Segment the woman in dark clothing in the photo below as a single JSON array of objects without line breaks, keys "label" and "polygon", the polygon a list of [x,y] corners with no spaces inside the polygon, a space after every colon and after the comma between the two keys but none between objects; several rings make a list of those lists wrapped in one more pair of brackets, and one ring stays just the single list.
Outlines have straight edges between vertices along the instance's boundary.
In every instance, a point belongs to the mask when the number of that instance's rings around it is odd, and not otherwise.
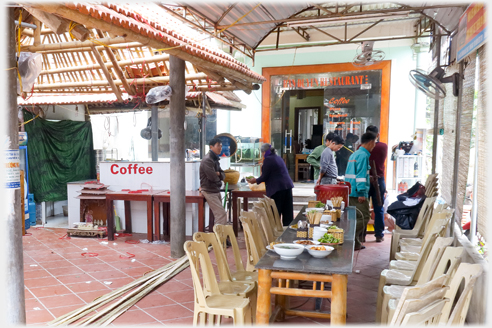
[{"label": "woman in dark clothing", "polygon": [[263,159],[262,174],[258,179],[252,178],[247,181],[250,183],[255,183],[259,184],[265,181],[266,189],[266,195],[274,200],[279,213],[282,217],[283,226],[289,225],[293,220],[293,198],[292,193],[293,183],[290,177],[285,163],[282,158],[277,155],[275,149],[271,148],[271,144],[263,144],[261,149]]}]

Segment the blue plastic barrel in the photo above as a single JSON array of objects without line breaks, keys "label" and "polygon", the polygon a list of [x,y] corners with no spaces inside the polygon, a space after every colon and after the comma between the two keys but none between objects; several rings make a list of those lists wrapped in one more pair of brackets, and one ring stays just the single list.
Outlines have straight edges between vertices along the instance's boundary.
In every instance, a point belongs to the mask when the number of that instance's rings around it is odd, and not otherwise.
[{"label": "blue plastic barrel", "polygon": [[30,226],[35,226],[36,224],[36,205],[34,201],[34,195],[32,194],[28,194],[28,208],[29,216]]}]

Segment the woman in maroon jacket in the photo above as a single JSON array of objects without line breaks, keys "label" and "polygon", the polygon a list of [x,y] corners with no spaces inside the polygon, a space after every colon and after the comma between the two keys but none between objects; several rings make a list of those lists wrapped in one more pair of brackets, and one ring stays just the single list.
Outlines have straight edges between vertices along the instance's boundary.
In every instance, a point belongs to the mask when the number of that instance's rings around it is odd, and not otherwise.
[{"label": "woman in maroon jacket", "polygon": [[261,176],[258,179],[252,178],[247,181],[250,183],[255,183],[259,184],[265,181],[266,189],[266,195],[274,200],[276,204],[279,213],[282,217],[283,226],[289,225],[293,220],[293,198],[292,193],[293,183],[290,177],[285,163],[281,157],[277,155],[275,149],[272,148],[270,144],[262,144],[261,149],[263,159],[264,157]]}]

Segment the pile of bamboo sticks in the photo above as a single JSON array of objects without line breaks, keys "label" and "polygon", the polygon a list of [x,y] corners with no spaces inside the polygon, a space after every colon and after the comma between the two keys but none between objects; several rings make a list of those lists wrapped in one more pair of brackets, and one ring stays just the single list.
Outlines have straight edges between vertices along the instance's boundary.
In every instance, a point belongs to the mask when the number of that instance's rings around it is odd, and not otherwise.
[{"label": "pile of bamboo sticks", "polygon": [[[189,266],[188,257],[184,256],[179,259],[166,265],[161,268],[146,274],[142,277],[137,279],[131,283],[117,289],[112,292],[97,298],[92,302],[80,308],[62,316],[48,323],[48,325],[54,326],[67,325],[76,322],[75,326],[85,326],[90,324],[97,326],[107,326],[122,314],[148,294]],[[117,301],[100,310],[100,308],[117,299]],[[98,310],[92,316],[85,317],[95,310]]]},{"label": "pile of bamboo sticks", "polygon": [[308,212],[307,211],[306,217],[307,215],[308,223],[311,224],[316,224],[316,225],[320,223],[321,217],[323,214],[322,212],[313,210]]}]

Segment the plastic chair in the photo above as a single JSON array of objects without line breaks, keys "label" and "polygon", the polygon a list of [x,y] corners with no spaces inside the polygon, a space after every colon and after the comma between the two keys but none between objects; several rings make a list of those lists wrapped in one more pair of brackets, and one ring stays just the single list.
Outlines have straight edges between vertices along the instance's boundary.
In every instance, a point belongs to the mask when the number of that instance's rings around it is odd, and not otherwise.
[{"label": "plastic chair", "polygon": [[266,247],[269,243],[268,244],[267,238],[258,220],[254,211],[249,212],[243,211],[242,210],[241,215],[242,217],[246,217],[250,219],[252,224],[253,224],[254,229],[251,231],[254,232],[254,239],[256,244],[257,244],[260,255],[260,257],[264,255],[266,252]]},{"label": "plastic chair", "polygon": [[213,229],[217,239],[219,243],[223,246],[224,252],[227,256],[226,247],[227,239],[229,239],[233,253],[234,258],[235,262],[236,272],[229,271],[233,281],[255,281],[257,284],[258,278],[258,273],[246,271],[243,263],[236,238],[233,229],[232,225],[215,225]]},{"label": "plastic chair", "polygon": [[[467,314],[474,286],[478,278],[482,273],[483,270],[480,264],[461,263],[449,284],[450,287],[445,296],[446,298],[450,299],[450,302],[446,304],[442,310],[442,315],[439,324],[456,324],[463,325]],[[463,291],[459,293],[461,286],[463,287]],[[453,309],[453,304],[456,304]]]},{"label": "plastic chair", "polygon": [[283,232],[287,227],[283,227],[281,218],[274,200],[264,195],[263,199],[259,199],[262,200],[267,205],[267,215],[269,212],[274,214],[273,215],[276,229],[280,232]]},{"label": "plastic chair", "polygon": [[273,234],[275,238],[277,238],[282,234],[284,230],[280,230],[276,221],[275,216],[271,207],[266,200],[260,200],[254,203],[255,206],[261,208],[265,211],[266,216],[272,229]]},{"label": "plastic chair", "polygon": [[[403,287],[401,295],[396,299],[391,299],[387,305],[388,309],[387,318],[383,316],[383,320],[382,324],[388,324],[396,320],[401,313],[402,308],[407,300],[414,299],[418,299],[427,296],[431,292],[437,289],[443,288],[445,286],[445,282],[448,278],[448,274],[444,274],[429,281],[424,284],[420,284],[413,286],[407,286]],[[440,296],[444,298],[444,293]]]},{"label": "plastic chair", "polygon": [[255,226],[253,222],[257,218],[247,217],[241,216],[240,219],[242,223],[245,237],[248,258],[246,266],[246,271],[252,271],[256,270],[254,266],[260,259],[266,251],[266,246],[262,243]]},{"label": "plastic chair", "polygon": [[[420,255],[423,246],[431,235],[438,232],[438,236],[443,236],[450,221],[452,216],[449,212],[449,209],[440,213],[437,213],[433,215],[435,217],[435,221],[432,225],[428,227],[424,236],[422,239],[422,244],[418,246],[405,246],[401,247],[402,251],[396,253],[394,257],[398,260],[416,261]],[[394,264],[394,261],[389,262]]]},{"label": "plastic chair", "polygon": [[380,275],[380,279],[378,289],[376,315],[376,322],[380,323],[383,309],[383,303],[384,295],[383,290],[385,285],[399,285],[408,286],[417,282],[419,278],[426,260],[438,236],[438,233],[434,233],[429,237],[424,245],[423,245],[421,253],[417,260],[416,267],[414,270],[409,270],[387,269],[383,270]]},{"label": "plastic chair", "polygon": [[[240,296],[222,295],[219,288],[208,252],[207,248],[203,242],[198,242],[186,241],[184,245],[184,249],[189,260],[193,280],[195,300],[193,325],[197,326],[200,319],[200,325],[205,325],[208,314],[209,324],[220,323],[222,316],[232,317],[235,325],[251,324],[252,311],[249,299]],[[200,277],[200,271],[202,275],[203,283]]]},{"label": "plastic chair", "polygon": [[[214,233],[195,232],[192,239],[196,242],[204,242],[207,248],[212,246],[215,256],[219,273],[220,282],[219,280],[218,285],[221,294],[226,295],[235,295],[245,297],[250,299],[250,302],[254,309],[256,309],[257,287],[256,282],[251,280],[247,281],[241,281],[233,280],[225,254],[224,250],[218,241]],[[205,284],[205,291],[210,288]]]},{"label": "plastic chair", "polygon": [[423,227],[425,226],[424,221],[426,221],[431,217],[436,197],[429,197],[431,198],[426,198],[417,218],[416,222],[413,229],[409,230],[402,229],[396,225],[394,230],[392,231],[392,235],[390,253],[390,260],[395,260],[395,255],[398,249],[400,239],[406,237],[419,237],[423,236],[424,232]]},{"label": "plastic chair", "polygon": [[448,299],[441,299],[435,301],[428,305],[422,308],[418,312],[407,313],[402,320],[401,324],[394,324],[397,325],[402,326],[413,325],[411,326],[420,325],[429,325],[434,324],[438,321],[441,316],[441,312],[443,307],[448,303]]},{"label": "plastic chair", "polygon": [[425,240],[426,236],[430,230],[438,224],[439,224],[440,220],[444,219],[448,219],[450,221],[454,211],[453,209],[443,209],[439,204],[439,208],[435,210],[431,218],[427,224],[425,228],[425,232],[422,238],[401,238],[399,244],[400,250],[404,250],[406,248],[410,250],[414,246],[420,247]]},{"label": "plastic chair", "polygon": [[269,219],[264,208],[265,207],[259,207],[255,205],[253,209],[253,211],[259,221],[267,240],[268,245],[269,244],[275,241],[276,237],[274,236],[274,232]]},{"label": "plastic chair", "polygon": [[[451,237],[445,238],[439,237],[434,244],[421,272],[418,280],[415,286],[421,286],[438,277],[445,275],[446,279],[444,285],[450,277],[452,277],[460,262],[463,251],[463,247],[449,247],[452,243],[454,239]],[[398,300],[407,286],[399,285],[383,286],[383,293],[381,319],[381,323],[385,323],[391,320],[393,315],[394,307],[389,304]]]}]

